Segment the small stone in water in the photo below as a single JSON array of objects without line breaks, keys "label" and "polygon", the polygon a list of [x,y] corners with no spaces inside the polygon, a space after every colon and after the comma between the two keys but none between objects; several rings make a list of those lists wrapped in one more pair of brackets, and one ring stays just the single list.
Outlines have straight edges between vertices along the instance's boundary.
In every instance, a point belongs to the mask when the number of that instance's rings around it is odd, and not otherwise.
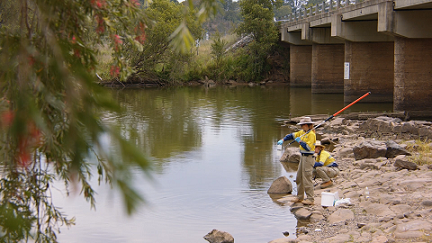
[{"label": "small stone in water", "polygon": [[289,237],[289,233],[290,232],[287,231],[283,232],[283,235],[287,237],[288,235]]}]

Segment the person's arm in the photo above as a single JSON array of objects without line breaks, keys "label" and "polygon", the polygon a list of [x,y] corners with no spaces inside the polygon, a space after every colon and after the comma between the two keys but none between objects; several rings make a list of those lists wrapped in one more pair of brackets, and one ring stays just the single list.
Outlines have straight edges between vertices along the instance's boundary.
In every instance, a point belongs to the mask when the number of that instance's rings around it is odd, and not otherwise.
[{"label": "person's arm", "polygon": [[282,145],[284,141],[291,140],[293,140],[295,135],[293,134],[295,133],[290,133],[292,134],[288,134],[282,139],[277,142],[278,145]]},{"label": "person's arm", "polygon": [[282,139],[285,141],[289,140],[293,140],[294,138],[294,133],[290,133],[292,134],[288,134]]},{"label": "person's arm", "polygon": [[323,166],[324,164],[325,163],[321,161],[321,152],[319,152],[318,154],[318,158],[317,156],[316,161],[314,165],[314,168]]},{"label": "person's arm", "polygon": [[307,140],[309,142],[306,142],[300,139],[300,136],[302,135],[296,134],[293,135],[297,138],[295,140],[299,143],[301,147],[307,151],[311,151],[312,149],[311,150],[311,145],[315,144],[315,141],[311,142],[313,141]]}]

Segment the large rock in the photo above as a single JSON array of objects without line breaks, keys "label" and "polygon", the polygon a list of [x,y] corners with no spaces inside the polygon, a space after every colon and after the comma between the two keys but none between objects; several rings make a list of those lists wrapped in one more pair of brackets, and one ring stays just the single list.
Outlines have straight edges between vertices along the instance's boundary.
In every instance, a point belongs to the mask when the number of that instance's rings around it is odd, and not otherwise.
[{"label": "large rock", "polygon": [[339,243],[343,243],[348,242],[352,240],[350,235],[348,234],[339,234],[337,235],[326,239],[326,242]]},{"label": "large rock", "polygon": [[298,242],[294,239],[284,238],[278,238],[280,239],[276,239],[269,242],[267,243],[294,243]]},{"label": "large rock", "polygon": [[328,219],[327,219],[330,224],[338,223],[339,222],[343,222],[347,220],[354,219],[354,214],[351,210],[347,209],[338,209],[338,210],[329,216]]},{"label": "large rock", "polygon": [[372,119],[369,119],[365,122],[361,124],[359,128],[362,130],[370,132],[386,133],[390,133],[394,132],[394,127],[398,125],[402,122],[402,120],[398,118],[393,118],[384,116],[380,116]]},{"label": "large rock", "polygon": [[361,143],[353,148],[354,156],[355,159],[358,160],[368,158],[372,158],[385,157],[387,150],[387,148],[384,143],[376,141],[366,141]]},{"label": "large rock", "polygon": [[[423,187],[432,183],[432,179],[428,178],[418,178],[416,179],[404,180],[397,183],[397,184],[399,187],[409,191],[415,191]],[[411,194],[411,198],[415,197],[413,196],[415,195]],[[423,195],[422,196],[423,198]]]},{"label": "large rock", "polygon": [[337,157],[340,158],[352,158],[354,156],[353,152],[353,148],[342,148],[337,150]]},{"label": "large rock", "polygon": [[390,140],[386,142],[387,150],[385,157],[389,158],[393,158],[399,155],[411,155],[408,151],[395,142],[391,140]]},{"label": "large rock", "polygon": [[424,236],[424,233],[421,231],[406,231],[408,232],[398,233],[394,233],[395,238],[398,239],[411,239],[420,238]]},{"label": "large rock", "polygon": [[408,122],[404,122],[402,126],[402,133],[409,133],[414,135],[418,135],[419,133],[419,129],[416,125],[414,121],[410,121]]},{"label": "large rock", "polygon": [[287,147],[284,152],[280,159],[280,162],[284,162],[299,163],[300,161],[300,156],[301,156],[300,152],[298,148],[291,147]]},{"label": "large rock", "polygon": [[206,240],[211,243],[234,243],[234,239],[232,235],[226,232],[217,230],[218,229],[214,229],[202,238],[204,238]]},{"label": "large rock", "polygon": [[411,231],[428,231],[432,230],[432,225],[430,222],[423,220],[414,220],[406,223],[398,224],[396,229],[395,232],[396,233],[401,233]]},{"label": "large rock", "polygon": [[381,168],[383,163],[386,163],[384,162],[378,162],[377,159],[360,159],[362,160],[358,160],[352,163],[355,166],[359,166],[361,170],[368,169],[378,170]]},{"label": "large rock", "polygon": [[371,203],[373,204],[368,205],[365,209],[367,213],[375,215],[381,217],[393,217],[397,215],[392,211],[390,210],[388,206],[381,204],[375,203]]},{"label": "large rock", "polygon": [[398,215],[406,215],[412,212],[412,207],[408,205],[404,204],[400,204],[392,206],[389,208],[395,213]]},{"label": "large rock", "polygon": [[270,187],[267,192],[269,194],[288,194],[292,192],[292,185],[288,178],[284,176],[281,176],[274,181]]},{"label": "large rock", "polygon": [[394,166],[400,169],[403,169],[414,170],[418,169],[418,165],[413,162],[409,161],[408,160],[405,155],[400,155],[396,157],[395,161]]},{"label": "large rock", "polygon": [[299,209],[295,211],[294,210],[294,215],[295,215],[297,219],[301,220],[305,220],[309,219],[312,214],[313,213],[305,208],[301,208]]},{"label": "large rock", "polygon": [[419,128],[419,136],[422,137],[428,138],[432,138],[432,129],[429,125],[428,127],[423,127]]}]

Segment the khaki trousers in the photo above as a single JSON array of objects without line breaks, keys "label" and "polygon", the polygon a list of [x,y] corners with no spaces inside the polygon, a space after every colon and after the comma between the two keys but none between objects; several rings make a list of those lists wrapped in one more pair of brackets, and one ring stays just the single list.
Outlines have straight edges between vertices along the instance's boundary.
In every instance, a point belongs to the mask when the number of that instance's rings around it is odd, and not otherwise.
[{"label": "khaki trousers", "polygon": [[333,167],[321,166],[322,167],[318,167],[314,168],[313,173],[314,178],[316,175],[317,177],[322,179],[324,183],[330,181],[330,179],[335,177],[339,174],[339,170],[337,167]]},{"label": "khaki trousers", "polygon": [[313,171],[314,159],[312,155],[308,156],[304,156],[302,155],[300,159],[299,167],[298,168],[296,180],[297,188],[297,197],[301,200],[305,199],[304,198],[304,193],[306,192],[307,199],[311,200],[313,203],[314,199],[314,191],[312,179],[313,179]]}]

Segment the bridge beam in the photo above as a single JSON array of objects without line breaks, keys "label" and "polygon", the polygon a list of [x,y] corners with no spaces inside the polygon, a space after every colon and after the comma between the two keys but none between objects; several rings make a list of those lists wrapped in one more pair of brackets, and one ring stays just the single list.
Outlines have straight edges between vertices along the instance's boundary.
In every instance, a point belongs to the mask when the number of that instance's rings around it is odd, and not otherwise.
[{"label": "bridge beam", "polygon": [[374,42],[370,43],[364,42],[351,42],[347,41],[345,44],[345,61],[344,84],[344,101],[348,103],[353,101],[370,90],[372,94],[363,102],[393,102],[394,72],[394,42]]},{"label": "bridge beam", "polygon": [[309,28],[310,33],[309,36],[309,40],[314,43],[323,44],[343,44],[346,42],[345,41],[331,36],[331,29],[330,27],[328,28]]},{"label": "bridge beam", "polygon": [[331,36],[339,38],[353,42],[386,42],[394,40],[393,36],[379,33],[377,31],[378,20],[349,20],[343,21],[340,15],[333,15],[331,25]]},{"label": "bridge beam", "polygon": [[431,100],[432,94],[432,49],[430,48],[432,45],[432,39],[412,39],[400,37],[395,38],[395,48],[394,53],[395,60],[394,69],[394,111],[406,111],[410,117],[432,117],[432,104]]},{"label": "bridge beam", "polygon": [[311,42],[306,40],[302,40],[301,35],[301,31],[290,32],[286,31],[284,32],[286,33],[282,33],[281,40],[288,43],[296,45],[310,45],[313,43]]},{"label": "bridge beam", "polygon": [[319,93],[344,93],[344,69],[343,65],[344,59],[344,53],[345,49],[344,44],[312,44],[312,79],[311,83],[312,89],[312,93],[318,94]]},{"label": "bridge beam", "polygon": [[311,77],[312,55],[312,46],[308,45],[301,46],[299,45],[295,45],[291,44],[290,47],[290,87],[311,87]]},{"label": "bridge beam", "polygon": [[432,38],[432,10],[428,9],[417,10],[403,9],[394,9],[392,2],[383,2],[378,5],[378,32],[385,33],[391,35],[410,38]]}]

